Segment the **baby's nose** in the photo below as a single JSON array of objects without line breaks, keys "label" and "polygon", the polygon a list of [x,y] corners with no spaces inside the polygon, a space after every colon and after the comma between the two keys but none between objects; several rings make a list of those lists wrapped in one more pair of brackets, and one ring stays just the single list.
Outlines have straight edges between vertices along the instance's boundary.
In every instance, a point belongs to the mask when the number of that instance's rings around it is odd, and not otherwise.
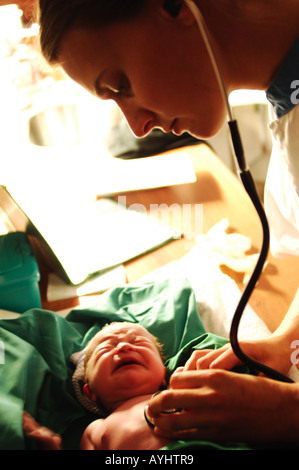
[{"label": "baby's nose", "polygon": [[119,343],[118,342],[117,348],[116,346],[117,351],[128,351],[132,349],[132,345],[128,342],[124,341]]}]

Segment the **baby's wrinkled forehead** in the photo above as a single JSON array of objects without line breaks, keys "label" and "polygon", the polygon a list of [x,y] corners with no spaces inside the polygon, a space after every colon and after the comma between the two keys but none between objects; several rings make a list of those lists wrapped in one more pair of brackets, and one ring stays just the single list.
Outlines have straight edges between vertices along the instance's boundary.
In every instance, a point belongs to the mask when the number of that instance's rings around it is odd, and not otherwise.
[{"label": "baby's wrinkled forehead", "polygon": [[151,334],[142,326],[138,324],[124,322],[120,324],[111,324],[106,326],[100,331],[96,334],[94,339],[97,343],[103,341],[111,336],[126,335],[140,335],[145,336],[150,339],[153,339]]}]

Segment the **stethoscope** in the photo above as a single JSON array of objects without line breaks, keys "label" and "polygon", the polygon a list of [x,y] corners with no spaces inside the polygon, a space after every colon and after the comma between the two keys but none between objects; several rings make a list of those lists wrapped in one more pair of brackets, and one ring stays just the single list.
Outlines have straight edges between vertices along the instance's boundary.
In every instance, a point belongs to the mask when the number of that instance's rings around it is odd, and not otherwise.
[{"label": "stethoscope", "polygon": [[252,293],[261,274],[268,255],[270,238],[269,227],[266,215],[256,190],[252,175],[247,167],[244,155],[243,147],[236,120],[234,119],[223,78],[215,57],[209,38],[209,33],[202,15],[197,5],[191,0],[184,0],[194,16],[208,52],[219,86],[226,108],[227,114],[227,118],[235,156],[238,166],[240,179],[258,214],[263,230],[263,239],[260,254],[254,270],[249,281],[246,286],[240,300],[233,317],[230,332],[230,343],[234,353],[252,372],[259,372],[275,380],[292,383],[293,382],[290,378],[271,368],[255,360],[244,353],[241,348],[238,341],[238,329],[242,315]]}]

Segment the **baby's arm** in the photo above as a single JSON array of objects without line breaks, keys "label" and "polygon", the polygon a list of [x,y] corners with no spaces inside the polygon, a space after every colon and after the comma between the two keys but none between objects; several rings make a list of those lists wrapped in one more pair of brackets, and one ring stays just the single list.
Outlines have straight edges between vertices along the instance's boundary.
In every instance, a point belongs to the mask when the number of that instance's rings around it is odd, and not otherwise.
[{"label": "baby's arm", "polygon": [[83,450],[101,450],[102,432],[102,430],[104,426],[104,421],[103,419],[99,419],[94,421],[85,429],[85,430],[82,436],[80,444],[80,449]]}]

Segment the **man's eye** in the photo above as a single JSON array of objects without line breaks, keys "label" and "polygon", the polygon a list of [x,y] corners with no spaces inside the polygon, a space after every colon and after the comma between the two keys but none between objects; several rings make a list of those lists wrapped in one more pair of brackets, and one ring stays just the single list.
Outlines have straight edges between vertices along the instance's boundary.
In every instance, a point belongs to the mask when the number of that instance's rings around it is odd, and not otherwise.
[{"label": "man's eye", "polygon": [[110,84],[108,84],[108,88],[115,94],[122,97],[128,97],[132,96],[132,92],[130,83],[127,77],[123,74],[119,75],[121,76],[117,75],[118,76],[112,78]]},{"label": "man's eye", "polygon": [[127,76],[123,72],[119,71],[113,71],[109,72],[105,72],[99,76],[95,83],[95,89],[97,96],[103,99],[114,99],[118,97],[129,97],[133,96],[132,88],[129,80]]}]

